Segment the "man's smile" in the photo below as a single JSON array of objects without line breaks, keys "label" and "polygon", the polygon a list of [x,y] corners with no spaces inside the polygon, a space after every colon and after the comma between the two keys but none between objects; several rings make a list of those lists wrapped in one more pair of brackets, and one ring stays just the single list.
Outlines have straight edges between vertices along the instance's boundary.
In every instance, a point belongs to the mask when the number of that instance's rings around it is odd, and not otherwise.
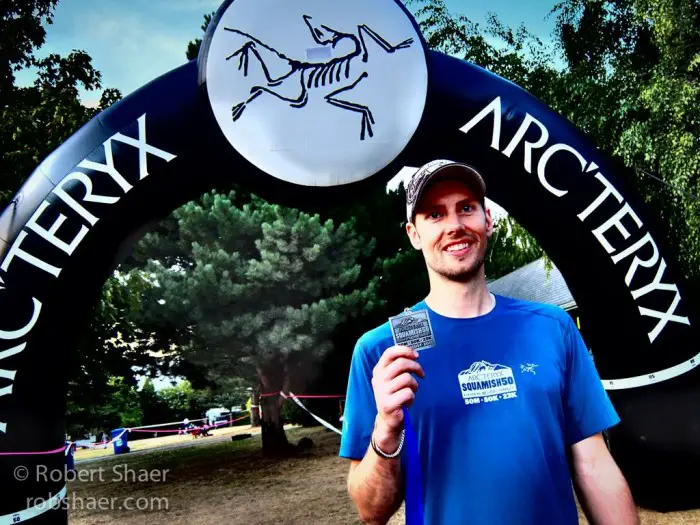
[{"label": "man's smile", "polygon": [[460,257],[466,255],[470,251],[473,241],[465,240],[460,241],[451,243],[446,246],[443,250],[451,255],[456,257]]}]

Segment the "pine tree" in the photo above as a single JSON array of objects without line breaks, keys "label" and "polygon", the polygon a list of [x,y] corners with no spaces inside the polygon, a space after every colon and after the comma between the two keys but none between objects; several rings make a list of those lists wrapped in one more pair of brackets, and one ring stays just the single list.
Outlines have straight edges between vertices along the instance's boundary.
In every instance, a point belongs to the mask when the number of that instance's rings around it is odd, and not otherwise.
[{"label": "pine tree", "polygon": [[[242,377],[256,383],[263,393],[275,393],[303,385],[332,346],[331,334],[344,321],[372,310],[378,304],[375,279],[361,289],[355,289],[361,270],[361,264],[373,251],[374,243],[357,234],[352,219],[339,224],[292,209],[270,204],[254,196],[243,205],[234,191],[226,195],[213,192],[176,210],[168,229],[145,236],[134,257],[142,260],[148,253],[159,254],[140,269],[132,269],[155,284],[144,299],[145,323],[165,328],[167,333],[180,333],[175,355],[204,369],[209,380],[223,382],[234,377]],[[266,452],[276,453],[286,448],[287,442],[280,419],[281,397],[273,395],[261,398],[262,412],[263,447]]]}]

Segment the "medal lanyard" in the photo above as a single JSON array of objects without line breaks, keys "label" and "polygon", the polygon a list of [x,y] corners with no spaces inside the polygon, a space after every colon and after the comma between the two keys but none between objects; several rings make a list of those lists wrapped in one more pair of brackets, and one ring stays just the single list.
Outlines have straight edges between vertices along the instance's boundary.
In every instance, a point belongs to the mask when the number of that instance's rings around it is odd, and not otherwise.
[{"label": "medal lanyard", "polygon": [[[424,525],[424,490],[420,457],[416,432],[413,428],[408,410],[404,406],[403,410],[404,420],[404,451],[407,457],[404,463],[405,473],[405,503],[406,525]],[[417,351],[435,346],[435,342],[427,309],[412,311],[407,307],[403,313],[389,319],[395,345],[406,345]]]},{"label": "medal lanyard", "polygon": [[416,433],[412,426],[408,410],[404,406],[403,410],[405,435],[405,445],[406,459],[405,464],[406,472],[405,503],[406,525],[424,525],[424,501],[422,471]]}]

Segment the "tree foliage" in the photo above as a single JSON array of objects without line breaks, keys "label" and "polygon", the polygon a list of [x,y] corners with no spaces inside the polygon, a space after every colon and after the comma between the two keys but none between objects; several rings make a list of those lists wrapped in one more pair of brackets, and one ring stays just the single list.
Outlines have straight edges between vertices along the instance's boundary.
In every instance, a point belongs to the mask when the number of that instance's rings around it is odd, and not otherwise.
[{"label": "tree foliage", "polygon": [[[363,262],[369,259],[375,244],[355,231],[353,221],[339,223],[269,203],[255,196],[242,196],[233,191],[225,195],[214,191],[179,208],[159,230],[146,235],[134,251],[132,276],[153,283],[143,294],[143,321],[150,326],[159,342],[175,357],[192,364],[203,373],[205,380],[218,385],[240,378],[268,393],[293,388],[314,375],[314,368],[332,347],[331,335],[340,324],[373,308],[377,304],[376,279],[357,287]],[[270,423],[280,429],[279,413],[272,412]],[[270,405],[263,415],[274,410]]]},{"label": "tree foliage", "polygon": [[567,65],[560,93],[553,103],[579,127],[594,137],[600,146],[621,157],[627,165],[637,170],[638,176],[633,182],[659,220],[680,260],[685,274],[696,282],[700,281],[700,201],[692,195],[700,195],[700,118],[700,4],[692,0],[625,0],[589,2],[570,0],[557,5],[557,34]]},{"label": "tree foliage", "polygon": [[33,54],[34,50],[40,47],[45,43],[46,31],[42,24],[52,25],[54,8],[59,0],[4,0],[0,6],[0,109],[10,104],[14,90],[15,72],[21,69],[34,65],[35,61]]},{"label": "tree foliage", "polygon": [[368,256],[373,244],[356,234],[350,222],[338,225],[298,211],[271,204],[256,197],[237,208],[235,191],[227,195],[212,192],[178,209],[174,214],[177,224],[177,240],[155,233],[147,235],[142,245],[162,254],[170,252],[169,260],[150,259],[144,271],[157,284],[148,300],[146,316],[158,322],[166,322],[190,334],[190,344],[177,349],[191,361],[204,365],[210,378],[239,376],[253,378],[264,375],[268,365],[282,360],[288,368],[322,356],[328,348],[326,338],[340,321],[371,307],[374,300],[372,287],[362,290],[352,288],[361,272],[358,260]]},{"label": "tree foliage", "polygon": [[[68,397],[67,426],[73,433],[102,428],[102,425],[118,425],[113,399],[118,390],[124,394],[129,387],[137,385],[137,370],[155,370],[159,366],[157,357],[146,352],[140,342],[142,335],[132,320],[140,309],[140,291],[148,284],[128,276],[116,275],[109,278],[103,287],[101,296],[91,311],[86,325],[79,336],[71,354],[68,379]],[[119,382],[115,384],[115,378],[119,378]]]},{"label": "tree foliage", "polygon": [[[202,38],[196,38],[189,42],[186,52],[186,56],[187,60],[192,60],[197,58],[201,47],[202,42]],[[215,12],[204,15],[204,20],[201,29],[203,33],[206,31],[214,16]]]},{"label": "tree foliage", "polygon": [[[51,54],[39,60],[34,53],[45,43],[46,33],[44,26],[52,23],[54,10],[58,0],[6,0],[0,6],[0,171],[3,175],[0,185],[0,208],[4,208],[26,179],[43,159],[91,118],[121,97],[119,90],[107,89],[103,91],[97,107],[87,107],[81,102],[78,91],[81,86],[89,92],[102,89],[101,73],[93,67],[90,56],[83,51],[75,50],[66,56]],[[15,73],[22,69],[31,69],[37,76],[32,86],[24,87],[15,85]]]},{"label": "tree foliage", "polygon": [[98,106],[93,108],[87,107],[80,100],[78,90],[81,85],[89,91],[101,88],[100,73],[92,67],[90,57],[82,51],[75,51],[66,57],[53,54],[41,60],[33,60],[38,75],[32,87],[13,87],[9,98],[12,102],[0,109],[0,170],[3,174],[0,190],[0,207],[5,207],[11,198],[41,161],[99,112],[120,98],[118,90],[108,89],[103,92]]}]

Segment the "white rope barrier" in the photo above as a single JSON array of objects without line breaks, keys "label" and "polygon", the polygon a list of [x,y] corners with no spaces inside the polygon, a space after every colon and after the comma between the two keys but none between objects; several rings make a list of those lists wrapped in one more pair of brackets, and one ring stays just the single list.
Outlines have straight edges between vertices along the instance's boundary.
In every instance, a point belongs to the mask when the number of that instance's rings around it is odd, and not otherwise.
[{"label": "white rope barrier", "polygon": [[342,435],[342,432],[332,425],[326,421],[317,416],[307,409],[307,407],[301,403],[291,391],[288,396],[282,392],[280,393],[283,398],[287,399],[291,399],[298,405],[307,412],[317,421],[325,427],[335,432],[340,435]]},{"label": "white rope barrier", "polygon": [[[177,421],[175,422],[158,424],[143,426],[134,427],[130,427],[129,430],[138,430],[154,428],[164,426],[174,425],[178,424],[179,425],[183,424],[183,421]],[[189,420],[190,423],[207,420],[207,418],[202,418],[200,419]]]}]

